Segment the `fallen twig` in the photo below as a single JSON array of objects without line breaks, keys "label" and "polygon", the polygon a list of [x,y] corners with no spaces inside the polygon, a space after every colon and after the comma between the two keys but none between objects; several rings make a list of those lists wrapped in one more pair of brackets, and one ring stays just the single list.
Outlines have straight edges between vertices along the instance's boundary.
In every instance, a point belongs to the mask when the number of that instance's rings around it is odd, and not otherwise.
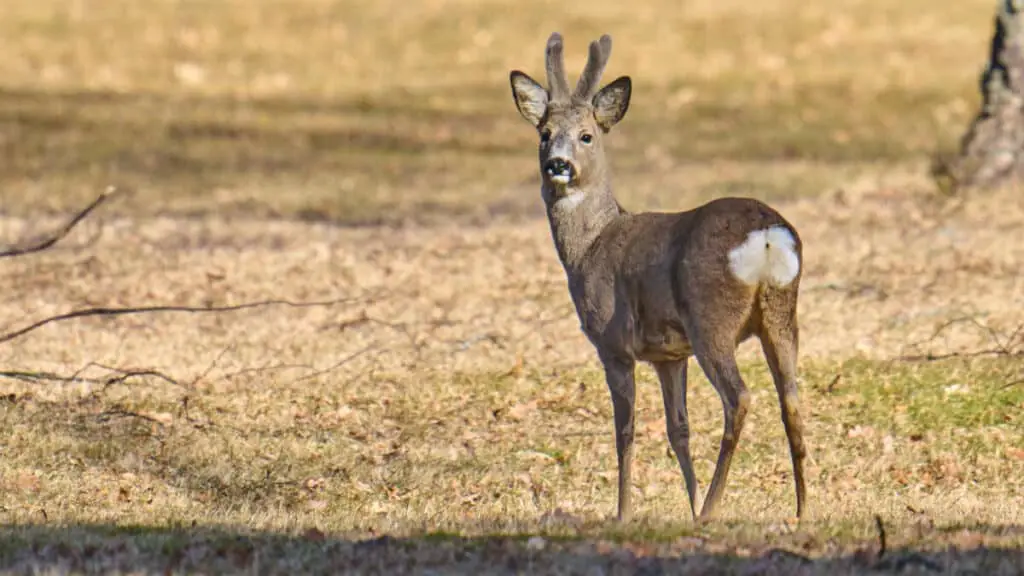
[{"label": "fallen twig", "polygon": [[194,388],[199,382],[203,380],[212,372],[223,357],[234,348],[234,344],[231,344],[220,351],[216,357],[209,363],[207,367],[190,382],[188,388]]},{"label": "fallen twig", "polygon": [[932,353],[900,356],[896,360],[907,362],[932,362],[955,358],[974,358],[990,356],[998,356],[1015,357],[1024,356],[1024,351],[1018,351],[1010,352],[999,349],[985,349],[981,350],[962,352],[954,352],[939,354]]},{"label": "fallen twig", "polygon": [[938,572],[943,569],[937,562],[917,552],[898,552],[887,557],[887,540],[885,527],[881,516],[875,515],[876,528],[878,532],[879,548],[873,570],[879,570],[901,572],[912,565],[927,571]]},{"label": "fallen twig", "polygon": [[919,348],[931,343],[947,330],[955,325],[967,323],[973,326],[985,334],[993,346],[985,349],[970,351],[958,351],[938,354],[934,353],[903,355],[896,358],[900,361],[913,362],[926,362],[937,361],[954,358],[971,358],[991,356],[1019,357],[1024,355],[1024,349],[1019,349],[1020,341],[1024,332],[1024,324],[1018,325],[1013,332],[1006,334],[980,321],[975,316],[965,316],[949,320],[939,325],[930,337],[913,345],[913,348]]},{"label": "fallen twig", "polygon": [[227,380],[251,374],[262,374],[266,372],[303,369],[309,371],[317,371],[315,367],[308,364],[292,363],[280,363],[276,364],[266,363],[264,365],[245,368],[240,369],[233,372],[221,373],[220,378]]},{"label": "fallen twig", "polygon": [[357,351],[347,355],[325,369],[321,369],[294,379],[291,383],[296,383],[304,381],[326,374],[333,371],[363,355],[373,350],[378,348],[377,343],[373,343]]},{"label": "fallen twig", "polygon": [[184,384],[176,379],[164,373],[154,369],[125,369],[94,362],[89,364],[118,374],[118,376],[109,377],[104,380],[104,384],[108,386],[121,383],[131,378],[144,377],[153,377],[178,387],[184,387]]},{"label": "fallen twig", "polygon": [[875,520],[877,532],[878,532],[879,548],[877,555],[877,560],[881,561],[885,554],[887,549],[886,534],[884,523],[880,515],[875,515]]},{"label": "fallen twig", "polygon": [[164,373],[154,370],[148,369],[132,370],[115,368],[94,364],[94,365],[117,373],[117,375],[104,378],[96,378],[79,376],[80,371],[71,375],[65,376],[49,372],[13,370],[0,371],[0,377],[32,383],[47,382],[103,384],[105,387],[121,383],[134,378],[153,377],[181,387],[179,382]]},{"label": "fallen twig", "polygon": [[163,312],[194,313],[229,312],[277,305],[298,308],[325,307],[351,303],[358,300],[352,297],[332,300],[309,302],[298,302],[276,299],[226,306],[213,306],[197,307],[173,305],[162,305],[137,307],[115,308],[102,307],[83,309],[48,317],[0,336],[0,344],[16,339],[49,324],[79,318],[101,316],[109,317]]},{"label": "fallen twig", "polygon": [[115,408],[98,414],[96,417],[98,422],[106,422],[115,417],[128,418],[143,420],[166,428],[167,424],[151,416],[119,408]]},{"label": "fallen twig", "polygon": [[73,228],[117,191],[116,187],[110,186],[89,204],[66,223],[62,228],[38,241],[21,246],[16,246],[0,251],[0,258],[13,257],[44,251],[49,248],[68,235]]},{"label": "fallen twig", "polygon": [[1007,383],[1003,385],[1001,389],[1005,390],[1024,383],[1024,378],[1018,378]]}]

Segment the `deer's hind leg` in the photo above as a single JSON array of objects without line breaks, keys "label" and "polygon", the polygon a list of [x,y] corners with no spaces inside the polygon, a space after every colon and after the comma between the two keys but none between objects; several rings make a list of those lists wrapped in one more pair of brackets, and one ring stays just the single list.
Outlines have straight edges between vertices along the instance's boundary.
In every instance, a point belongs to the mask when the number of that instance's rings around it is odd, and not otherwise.
[{"label": "deer's hind leg", "polygon": [[722,496],[732,461],[742,430],[750,402],[750,395],[739,371],[735,356],[737,338],[744,328],[748,319],[746,303],[740,299],[732,301],[727,300],[713,309],[706,309],[704,315],[689,320],[687,330],[698,363],[722,400],[724,424],[719,453],[711,482],[705,497],[700,515],[701,520],[712,516]]},{"label": "deer's hind leg", "polygon": [[742,430],[750,401],[750,395],[741,377],[732,351],[719,350],[700,353],[696,355],[701,367],[718,393],[722,401],[724,424],[719,453],[711,482],[705,497],[700,515],[700,519],[707,519],[712,516],[722,496],[732,461]]},{"label": "deer's hind leg", "polygon": [[796,495],[796,514],[799,519],[804,514],[806,489],[804,474],[804,463],[806,451],[803,435],[803,426],[798,403],[797,366],[799,333],[796,315],[796,292],[795,288],[779,289],[766,288],[761,300],[761,329],[759,334],[763,351],[772,375],[779,399],[782,419],[790,448]]}]

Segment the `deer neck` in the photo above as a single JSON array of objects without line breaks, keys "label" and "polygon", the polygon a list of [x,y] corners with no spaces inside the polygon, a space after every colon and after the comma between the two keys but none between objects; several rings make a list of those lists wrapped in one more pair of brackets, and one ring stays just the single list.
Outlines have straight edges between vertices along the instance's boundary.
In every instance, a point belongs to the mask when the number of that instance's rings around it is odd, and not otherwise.
[{"label": "deer neck", "polygon": [[607,181],[599,184],[580,189],[572,190],[567,195],[558,195],[552,184],[546,184],[542,192],[546,200],[547,212],[555,245],[562,263],[567,273],[573,275],[579,272],[585,255],[607,226],[625,213],[612,194],[611,188]]}]

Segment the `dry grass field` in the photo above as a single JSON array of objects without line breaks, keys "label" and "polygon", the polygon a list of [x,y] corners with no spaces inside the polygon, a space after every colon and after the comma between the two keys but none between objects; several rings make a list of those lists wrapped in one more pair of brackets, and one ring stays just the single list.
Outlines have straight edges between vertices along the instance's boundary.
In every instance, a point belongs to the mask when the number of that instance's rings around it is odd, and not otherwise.
[{"label": "dry grass field", "polygon": [[[323,303],[315,306],[270,305],[230,312],[143,314],[56,322],[0,344],[0,570],[18,573],[646,573],[838,574],[870,572],[1009,574],[1024,571],[1024,205],[1012,189],[951,199],[936,193],[926,173],[932,153],[951,148],[977,106],[977,78],[987,47],[993,3],[867,0],[834,2],[699,0],[648,3],[441,0],[151,1],[9,0],[0,19],[0,245],[50,231],[109,184],[122,190],[62,242],[43,253],[0,261],[0,333],[76,308],[156,305],[223,306],[268,300]],[[609,140],[619,198],[630,209],[678,210],[723,194],[769,199],[801,230],[806,256],[800,309],[802,398],[809,446],[810,517],[796,525],[788,453],[769,374],[753,341],[742,346],[743,369],[754,399],[718,520],[698,527],[690,520],[680,473],[669,451],[654,371],[639,369],[635,523],[613,524],[615,461],[610,404],[593,350],[579,330],[539,200],[533,132],[515,112],[506,80],[511,67],[543,77],[543,42],[553,29],[566,34],[568,66],[575,77],[590,39],[609,31],[616,41],[607,76],[633,75],[633,107]],[[697,476],[707,486],[722,424],[719,400],[692,362],[689,395]]]}]

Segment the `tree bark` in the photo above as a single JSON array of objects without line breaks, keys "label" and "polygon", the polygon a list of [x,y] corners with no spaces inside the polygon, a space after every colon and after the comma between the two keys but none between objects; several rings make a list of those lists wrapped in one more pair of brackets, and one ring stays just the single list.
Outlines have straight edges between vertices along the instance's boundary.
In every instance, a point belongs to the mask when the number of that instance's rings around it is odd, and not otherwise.
[{"label": "tree bark", "polygon": [[972,189],[989,189],[1019,183],[1024,179],[1024,0],[1000,0],[996,16],[988,63],[980,79],[980,90],[983,99],[981,109],[962,138],[959,153],[949,160],[940,160],[936,166],[934,174],[940,187],[951,193]]}]

